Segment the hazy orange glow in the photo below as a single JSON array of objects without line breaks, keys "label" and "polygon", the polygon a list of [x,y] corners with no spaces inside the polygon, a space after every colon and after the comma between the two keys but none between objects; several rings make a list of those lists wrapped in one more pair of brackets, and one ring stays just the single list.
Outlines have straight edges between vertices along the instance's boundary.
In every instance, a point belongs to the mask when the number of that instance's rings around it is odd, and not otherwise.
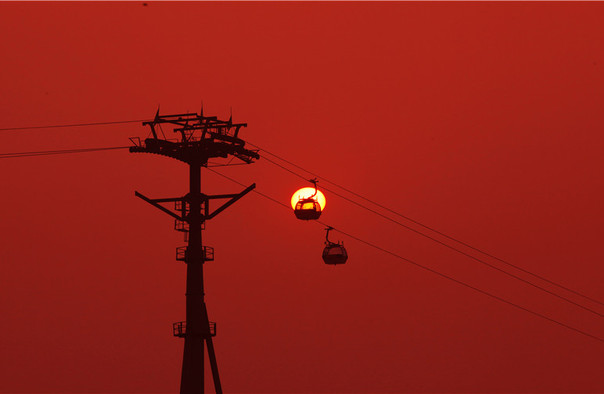
[{"label": "hazy orange glow", "polygon": [[[315,187],[305,187],[298,190],[292,195],[291,199],[291,203],[292,209],[295,209],[295,205],[300,199],[307,198],[311,197],[315,191]],[[316,196],[313,197],[320,205],[322,212],[324,209],[326,204],[326,200],[324,194],[318,189]]]},{"label": "hazy orange glow", "polygon": [[[502,273],[499,268],[590,308],[604,301],[604,252],[601,243],[604,220],[604,135],[597,126],[604,124],[604,2],[519,1],[419,2],[394,1],[230,2],[135,1],[0,1],[0,109],[0,128],[154,119],[159,105],[161,115],[195,112],[226,119],[249,124],[238,133],[247,148],[267,149],[253,165],[211,168],[234,179],[235,183],[203,167],[200,179],[203,194],[232,194],[255,182],[258,191],[282,203],[296,186],[314,188],[308,178],[320,177],[321,192],[337,188],[322,177],[393,210],[387,211],[337,187],[355,203],[339,200],[317,219],[301,219],[266,198],[249,192],[206,225],[201,241],[215,250],[215,261],[203,264],[209,318],[218,323],[214,346],[224,392],[279,394],[284,393],[604,393],[603,343],[567,328],[572,326],[603,339],[604,318]],[[180,197],[190,188],[188,167],[175,159],[125,150],[12,158],[0,156],[3,192],[0,207],[0,310],[5,324],[0,324],[0,393],[179,393],[184,340],[173,336],[172,323],[186,320],[186,263],[176,260],[175,248],[186,245],[172,218],[134,195],[135,190],[153,199]],[[3,153],[78,148],[132,146],[129,137],[147,138],[150,127],[137,123],[1,131]],[[322,258],[327,225],[338,229],[328,239],[344,242],[349,256],[345,266],[328,266]],[[504,260],[496,261],[395,214],[401,214]],[[481,290],[561,322],[565,327],[483,294]],[[592,298],[594,302],[531,276],[528,271]],[[213,392],[211,367],[205,358],[205,392]],[[208,204],[212,212],[228,200],[215,199]],[[460,254],[420,233],[464,251]],[[172,56],[153,56],[160,47]],[[395,254],[435,271],[425,271]],[[477,292],[435,272],[475,287]],[[164,127],[168,139],[180,136]]]}]

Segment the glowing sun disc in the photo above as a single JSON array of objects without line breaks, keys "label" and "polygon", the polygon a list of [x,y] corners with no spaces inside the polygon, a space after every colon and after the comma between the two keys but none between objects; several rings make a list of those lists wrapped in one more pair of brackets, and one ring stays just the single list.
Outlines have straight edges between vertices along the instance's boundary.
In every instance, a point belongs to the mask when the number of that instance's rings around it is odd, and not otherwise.
[{"label": "glowing sun disc", "polygon": [[[291,205],[294,210],[295,206],[300,199],[307,198],[311,197],[315,191],[315,187],[305,187],[298,190],[292,195],[291,200]],[[319,203],[322,211],[324,210],[326,204],[326,200],[324,195],[321,191],[317,191],[317,195],[312,198]]]}]

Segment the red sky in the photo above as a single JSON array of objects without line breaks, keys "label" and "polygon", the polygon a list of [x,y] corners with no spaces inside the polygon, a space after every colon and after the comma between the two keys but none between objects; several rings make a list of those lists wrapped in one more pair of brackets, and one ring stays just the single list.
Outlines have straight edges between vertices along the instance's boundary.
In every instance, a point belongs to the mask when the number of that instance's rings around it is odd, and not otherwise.
[{"label": "red sky", "polygon": [[[604,3],[148,3],[4,3],[0,3],[0,128],[150,118],[160,103],[162,114],[197,111],[203,99],[206,114],[228,118],[232,106],[234,121],[249,122],[242,137],[415,219],[594,298],[604,301],[602,252],[603,201]],[[219,322],[215,343],[224,391],[265,393],[356,392],[604,392],[602,368],[604,344],[463,287],[338,234],[351,255],[345,267],[326,267],[320,259],[324,232],[319,225],[297,221],[293,214],[258,196],[249,194],[207,225],[203,241],[216,249],[216,261],[206,264],[206,294],[211,319]],[[184,319],[184,263],[174,261],[174,247],[184,245],[170,218],[134,197],[134,189],[152,197],[182,196],[186,191],[186,166],[158,156],[130,154],[122,151],[0,160],[2,183],[0,269],[0,392],[177,392],[183,342],[171,336],[171,323]],[[325,222],[455,278],[597,336],[604,337],[602,318],[556,299],[420,237],[326,192]],[[108,126],[2,132],[2,152],[128,145],[127,137],[148,134],[139,123]],[[221,171],[287,203],[292,192],[307,184],[262,159],[253,165],[228,168]],[[201,183],[207,193],[236,193],[242,188],[203,170]],[[585,305],[604,313],[603,306],[585,301]]]}]

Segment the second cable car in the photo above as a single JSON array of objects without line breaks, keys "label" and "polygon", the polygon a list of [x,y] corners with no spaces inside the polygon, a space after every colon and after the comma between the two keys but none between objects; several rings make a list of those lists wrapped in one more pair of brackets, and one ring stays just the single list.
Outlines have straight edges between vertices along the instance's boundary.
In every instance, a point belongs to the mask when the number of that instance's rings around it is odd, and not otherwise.
[{"label": "second cable car", "polygon": [[342,243],[339,242],[335,243],[328,240],[329,231],[333,229],[331,226],[326,229],[326,240],[324,249],[322,254],[322,258],[325,264],[332,265],[337,265],[346,263],[348,257],[347,252]]}]

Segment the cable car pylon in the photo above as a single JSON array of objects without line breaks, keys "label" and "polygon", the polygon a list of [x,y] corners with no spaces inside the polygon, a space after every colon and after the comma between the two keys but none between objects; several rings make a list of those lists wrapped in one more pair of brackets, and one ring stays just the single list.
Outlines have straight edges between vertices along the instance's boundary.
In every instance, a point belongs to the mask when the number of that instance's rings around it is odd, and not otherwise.
[{"label": "cable car pylon", "polygon": [[[137,196],[175,219],[175,230],[183,232],[188,242],[187,246],[177,248],[175,259],[186,262],[186,321],[173,323],[173,336],[184,338],[184,347],[180,388],[180,394],[204,393],[204,343],[207,347],[209,360],[216,394],[222,392],[215,352],[212,339],[216,334],[216,323],[209,321],[205,300],[203,281],[203,263],[214,260],[214,251],[212,247],[202,245],[202,232],[206,221],[213,218],[255,188],[254,183],[238,194],[207,195],[201,192],[201,167],[207,167],[209,158],[223,158],[234,157],[248,164],[259,158],[258,150],[246,150],[244,141],[238,137],[240,129],[248,124],[219,120],[214,116],[192,113],[159,116],[159,109],[153,121],[142,123],[150,127],[152,137],[142,141],[138,138],[130,140],[135,144],[129,150],[133,153],[149,153],[170,157],[188,164],[189,168],[189,191],[184,197],[151,199],[135,191]],[[162,124],[172,126],[177,139],[168,139],[163,135],[158,137],[157,130]],[[215,210],[210,211],[210,200],[228,199]],[[175,203],[174,210],[164,207],[164,203]]]}]

